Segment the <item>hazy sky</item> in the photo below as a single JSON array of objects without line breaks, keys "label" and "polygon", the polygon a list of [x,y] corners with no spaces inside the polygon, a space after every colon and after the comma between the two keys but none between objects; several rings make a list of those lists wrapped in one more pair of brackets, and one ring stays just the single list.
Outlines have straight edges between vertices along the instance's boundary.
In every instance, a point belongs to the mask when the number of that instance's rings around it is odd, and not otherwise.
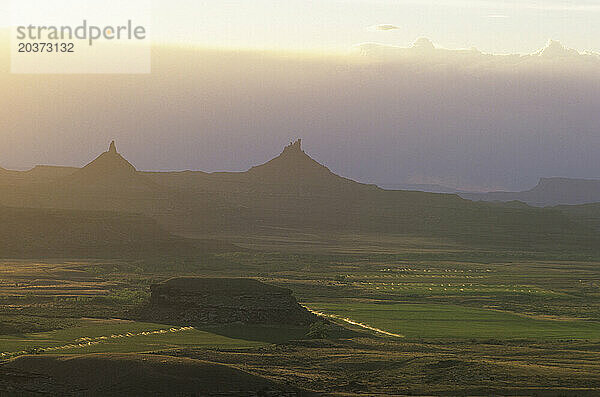
[{"label": "hazy sky", "polygon": [[[0,167],[28,169],[36,164],[84,165],[116,139],[119,150],[140,170],[245,170],[278,154],[288,141],[300,136],[308,153],[341,175],[372,183],[437,183],[465,189],[523,189],[534,185],[539,177],[555,176],[600,178],[600,55],[583,51],[600,51],[600,4],[590,1],[443,1],[360,0],[336,1],[175,1],[154,3],[154,39],[195,46],[157,46],[153,51],[152,75],[10,75],[7,56],[0,58]],[[8,54],[7,37],[0,37],[1,51]],[[492,52],[532,55],[488,55]],[[480,50],[444,50],[451,49],[476,47]],[[562,41],[548,43],[549,37]]]},{"label": "hazy sky", "polygon": [[[344,0],[297,0],[203,1],[186,0],[169,2],[170,5],[186,4],[190,11],[183,13],[175,6],[169,7],[156,21],[156,29],[168,28],[169,36],[215,46],[273,48],[309,48],[343,50],[356,43],[371,41],[407,46],[417,37],[426,36],[445,48],[469,48],[474,46],[484,51],[504,53],[533,52],[549,39],[559,40],[569,47],[585,50],[600,50],[600,3],[595,0]],[[368,31],[367,27],[380,24],[395,25],[398,29],[383,31]]]},{"label": "hazy sky", "polygon": [[[527,53],[535,51],[549,39],[559,40],[569,47],[584,50],[600,51],[600,3],[595,0],[238,0],[128,0],[138,2],[140,7],[150,7],[154,14],[152,30],[153,39],[179,42],[183,41],[215,47],[287,49],[312,49],[332,51],[343,51],[358,43],[374,41],[398,45],[410,45],[417,37],[426,36],[444,48],[465,48],[476,47],[482,51],[500,53]],[[0,24],[8,13],[8,0],[0,0]],[[371,26],[381,24],[394,25],[397,29],[382,31],[366,29]]]}]

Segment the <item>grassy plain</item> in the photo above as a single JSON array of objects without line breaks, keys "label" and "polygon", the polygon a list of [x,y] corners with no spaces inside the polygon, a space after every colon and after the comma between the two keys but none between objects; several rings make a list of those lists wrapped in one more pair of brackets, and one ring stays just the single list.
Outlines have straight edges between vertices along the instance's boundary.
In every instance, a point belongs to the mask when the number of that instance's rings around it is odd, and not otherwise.
[{"label": "grassy plain", "polygon": [[[41,354],[66,354],[73,353],[77,354],[111,352],[143,352],[157,350],[190,347],[250,348],[267,344],[259,340],[261,335],[269,335],[269,328],[254,330],[254,334],[249,330],[244,339],[231,338],[221,334],[228,329],[216,327],[208,331],[187,327],[175,327],[167,325],[119,320],[81,319],[66,328],[49,331],[16,335],[0,335],[0,345],[9,357],[16,353],[23,352]],[[271,331],[285,341],[285,334],[288,338],[302,336],[306,333],[305,329],[279,329]]]},{"label": "grassy plain", "polygon": [[388,332],[400,334],[410,339],[478,339],[515,340],[581,339],[600,341],[600,322],[574,319],[544,318],[511,313],[488,309],[482,309],[440,304],[413,304],[380,302],[362,303],[348,302],[335,304],[319,303],[308,303],[307,306],[314,310],[370,325]]},{"label": "grassy plain", "polygon": [[[485,390],[492,390],[497,394],[541,395],[593,395],[600,392],[600,261],[584,256],[521,251],[487,251],[437,242],[370,235],[339,236],[289,235],[246,241],[245,251],[210,255],[199,260],[143,261],[60,259],[32,261],[5,260],[0,266],[0,351],[5,353],[70,354],[101,352],[152,352],[224,363],[275,380],[291,379],[294,385],[326,393],[486,395]],[[148,298],[150,284],[176,275],[226,276],[252,277],[292,289],[296,297],[308,307],[403,336],[394,337],[333,320],[355,331],[344,335],[331,333],[326,340],[308,340],[307,329],[233,325],[169,332],[173,325],[139,323],[129,320],[131,312]],[[140,334],[164,329],[164,333]],[[53,351],[47,347],[63,347]]]}]

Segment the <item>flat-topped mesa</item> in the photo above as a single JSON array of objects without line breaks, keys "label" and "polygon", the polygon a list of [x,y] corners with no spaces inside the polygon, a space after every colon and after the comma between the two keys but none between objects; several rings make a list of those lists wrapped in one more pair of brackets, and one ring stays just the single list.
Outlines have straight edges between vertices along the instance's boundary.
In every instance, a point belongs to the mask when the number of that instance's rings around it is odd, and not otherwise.
[{"label": "flat-topped mesa", "polygon": [[303,307],[299,305],[289,289],[266,284],[254,279],[236,278],[209,278],[181,277],[168,280],[162,283],[151,285],[151,293],[150,304],[141,316],[145,320],[156,321],[183,325],[235,323],[235,322],[259,324],[285,324],[306,325],[315,321],[316,317]]}]

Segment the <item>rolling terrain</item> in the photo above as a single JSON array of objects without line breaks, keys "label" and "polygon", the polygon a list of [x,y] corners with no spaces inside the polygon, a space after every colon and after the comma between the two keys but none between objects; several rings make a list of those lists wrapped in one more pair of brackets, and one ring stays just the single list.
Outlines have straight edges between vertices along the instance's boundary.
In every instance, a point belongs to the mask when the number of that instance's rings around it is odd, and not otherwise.
[{"label": "rolling terrain", "polygon": [[239,249],[230,244],[217,241],[188,239],[176,236],[166,231],[154,220],[142,215],[101,211],[93,211],[0,207],[0,258],[124,258],[165,256],[192,257],[200,257],[210,252],[219,252]]},{"label": "rolling terrain", "polygon": [[[249,251],[243,255],[223,253],[216,264],[207,268],[195,263],[185,267],[170,267],[168,261],[154,265],[138,261],[52,262],[11,261],[0,265],[0,392],[33,391],[67,395],[98,388],[104,393],[148,394],[148,388],[164,390],[151,379],[160,379],[175,390],[189,391],[188,387],[233,396],[234,385],[252,388],[242,379],[252,379],[272,385],[267,390],[284,390],[291,396],[306,395],[305,389],[324,395],[457,395],[596,396],[600,389],[599,364],[600,291],[598,263],[519,260],[505,262],[495,257],[488,262],[452,259],[451,255],[440,255],[440,259],[427,258],[427,253],[386,255],[380,253],[336,255],[258,253]],[[219,277],[258,275],[269,284],[290,288],[306,307],[338,317],[328,319],[344,328],[338,332],[329,324],[319,336],[310,335],[308,327],[228,324],[201,327],[140,322],[130,318],[132,310],[149,298],[149,285],[156,280],[164,280],[176,274]],[[219,371],[229,374],[231,395],[220,389]],[[217,371],[214,383],[202,376],[200,367]]]},{"label": "rolling terrain", "polygon": [[[17,393],[21,393],[41,385],[53,395],[119,396],[172,395],[213,395],[228,396],[252,393],[280,393],[285,390],[300,392],[299,388],[284,385],[225,365],[198,360],[156,355],[122,354],[90,354],[66,356],[23,356],[13,360],[0,367],[0,373],[4,379],[0,383],[11,384]],[[314,395],[305,391],[304,395]]]},{"label": "rolling terrain", "polygon": [[593,203],[591,204],[578,205],[568,206],[557,206],[556,209],[561,211],[566,214],[570,217],[577,220],[583,224],[585,224],[593,228],[600,233],[600,203]]}]

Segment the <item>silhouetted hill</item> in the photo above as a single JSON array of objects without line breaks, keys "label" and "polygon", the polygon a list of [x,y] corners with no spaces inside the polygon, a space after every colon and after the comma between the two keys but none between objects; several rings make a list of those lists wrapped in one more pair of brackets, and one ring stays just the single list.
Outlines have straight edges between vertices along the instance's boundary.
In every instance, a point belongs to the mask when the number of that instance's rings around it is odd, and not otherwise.
[{"label": "silhouetted hill", "polygon": [[59,182],[67,183],[73,187],[78,188],[91,188],[129,190],[135,189],[142,190],[151,190],[159,188],[150,180],[136,170],[134,166],[125,159],[122,155],[117,152],[114,140],[110,145],[109,150],[103,153],[94,160],[82,168],[64,178]]},{"label": "silhouetted hill", "polygon": [[565,178],[541,178],[537,186],[530,190],[519,192],[501,192],[479,193],[462,193],[461,196],[468,199],[482,201],[512,201],[516,200],[524,202],[530,205],[540,207],[562,205],[573,205],[600,202],[600,180],[575,179]]},{"label": "silhouetted hill", "polygon": [[358,189],[377,190],[377,186],[362,184],[339,176],[333,173],[326,167],[314,160],[303,151],[300,139],[285,147],[281,154],[265,163],[254,167],[244,172],[222,172],[208,173],[195,171],[175,172],[165,172],[143,173],[159,185],[182,191],[202,192],[219,194],[223,193],[258,192],[285,193],[310,193],[317,194],[325,192],[344,192]]},{"label": "silhouetted hill", "polygon": [[130,212],[150,215],[161,212],[170,207],[168,191],[155,183],[143,173],[137,171],[134,166],[118,153],[113,141],[108,150],[81,169],[77,168],[39,166],[29,171],[22,172],[12,171],[14,174],[11,180],[0,181],[0,205],[16,207],[49,208]]},{"label": "silhouetted hill", "polygon": [[589,228],[578,223],[559,211],[535,209],[521,203],[511,203],[504,205],[471,202],[456,195],[427,193],[415,191],[388,191],[337,176],[308,156],[298,142],[287,147],[279,157],[243,173],[198,174],[196,181],[201,188],[192,192],[179,192],[176,208],[185,213],[185,217],[176,216],[165,222],[175,230],[182,230],[186,232],[251,234],[280,233],[286,230],[333,233],[384,233],[433,238],[468,245],[537,250],[555,250],[559,247],[570,247],[578,249],[592,249],[599,240]]},{"label": "silhouetted hill", "polygon": [[331,172],[328,168],[314,160],[303,151],[301,145],[301,139],[287,145],[280,155],[261,165],[253,167],[245,173],[251,183],[256,184],[289,185],[324,186],[331,188],[338,188],[342,185],[352,184],[358,186],[359,184],[351,180],[339,176]]},{"label": "silhouetted hill", "polygon": [[216,241],[186,239],[172,235],[159,226],[154,220],[140,215],[108,212],[0,207],[0,257],[6,258],[27,257],[63,257],[99,258],[141,257],[166,256],[197,256],[210,252],[234,250],[234,246]]},{"label": "silhouetted hill", "polygon": [[409,238],[432,238],[437,241],[476,247],[562,252],[566,250],[591,251],[600,249],[600,238],[591,227],[561,210],[532,208],[521,203],[499,204],[469,201],[453,194],[439,194],[414,191],[389,191],[338,176],[306,154],[298,141],[286,147],[278,157],[244,172],[139,172],[117,152],[114,145],[85,167],[57,180],[44,184],[33,184],[18,188],[0,183],[0,205],[89,210],[105,210],[143,214],[156,220],[168,230],[179,235],[234,235],[239,236],[279,234],[294,230],[309,233],[378,233],[400,235]]}]

